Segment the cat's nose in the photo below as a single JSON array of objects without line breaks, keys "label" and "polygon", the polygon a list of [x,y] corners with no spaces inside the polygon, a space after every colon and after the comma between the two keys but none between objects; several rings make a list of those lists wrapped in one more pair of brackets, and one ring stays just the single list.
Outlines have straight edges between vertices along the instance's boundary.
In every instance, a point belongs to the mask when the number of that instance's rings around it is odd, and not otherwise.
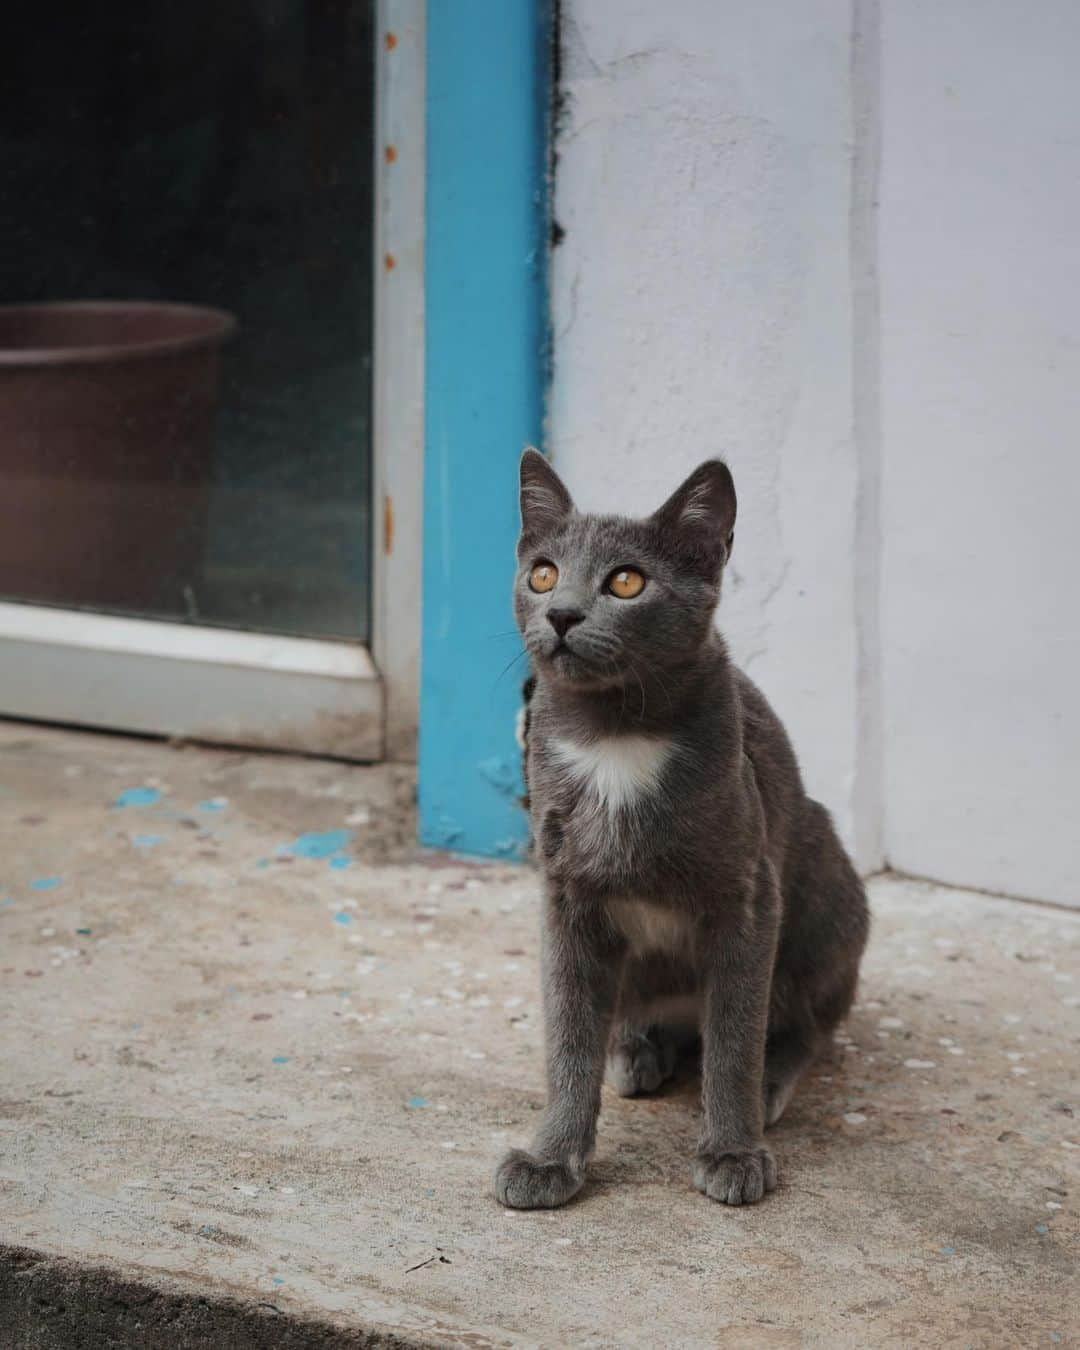
[{"label": "cat's nose", "polygon": [[570,628],[584,620],[585,616],[580,610],[564,607],[551,608],[547,613],[547,618],[560,639],[564,637]]}]

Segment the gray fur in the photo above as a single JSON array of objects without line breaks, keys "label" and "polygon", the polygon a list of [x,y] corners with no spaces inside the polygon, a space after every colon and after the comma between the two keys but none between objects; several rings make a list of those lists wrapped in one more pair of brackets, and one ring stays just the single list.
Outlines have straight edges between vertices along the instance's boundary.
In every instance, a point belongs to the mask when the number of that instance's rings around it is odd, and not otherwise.
[{"label": "gray fur", "polygon": [[[732,1204],[755,1202],[776,1185],[776,1167],[762,1132],[780,1116],[799,1078],[850,1008],[869,923],[864,891],[824,809],[805,795],[795,757],[781,723],[752,682],[732,666],[713,623],[724,565],[731,551],[736,504],[730,472],[717,460],[701,465],[658,512],[645,520],[578,514],[562,482],[539,453],[527,450],[521,464],[522,524],[513,604],[536,680],[529,713],[528,774],[532,825],[546,882],[542,942],[548,1105],[530,1149],[511,1151],[497,1169],[496,1190],[501,1203],[518,1208],[561,1206],[580,1190],[594,1146],[605,1060],[624,1096],[653,1090],[672,1072],[679,1047],[700,1034],[703,1114],[692,1184],[713,1199]],[[630,565],[645,574],[646,587],[638,597],[620,601],[604,588],[613,570]],[[532,592],[527,578],[539,559],[559,567],[559,583],[546,594]]]}]

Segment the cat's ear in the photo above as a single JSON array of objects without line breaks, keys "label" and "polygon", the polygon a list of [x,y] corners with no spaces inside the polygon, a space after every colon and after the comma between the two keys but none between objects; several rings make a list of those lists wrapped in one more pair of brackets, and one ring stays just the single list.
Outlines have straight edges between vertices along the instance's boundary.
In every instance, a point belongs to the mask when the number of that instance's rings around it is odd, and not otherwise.
[{"label": "cat's ear", "polygon": [[732,476],[726,464],[718,460],[708,460],[701,464],[654,514],[653,519],[678,548],[718,571],[727,561],[732,551],[736,513],[736,496]]},{"label": "cat's ear", "polygon": [[540,539],[559,526],[574,510],[572,499],[564,484],[543,456],[536,449],[529,447],[524,451],[520,463],[520,494],[521,536],[524,541]]}]

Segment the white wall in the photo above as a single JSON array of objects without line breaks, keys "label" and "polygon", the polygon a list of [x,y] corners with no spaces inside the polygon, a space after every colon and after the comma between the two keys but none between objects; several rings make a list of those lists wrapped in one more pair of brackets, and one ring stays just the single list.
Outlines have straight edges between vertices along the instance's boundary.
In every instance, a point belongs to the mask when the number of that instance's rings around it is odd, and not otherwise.
[{"label": "white wall", "polygon": [[720,621],[737,659],[764,688],[792,732],[810,790],[827,804],[866,868],[878,862],[875,832],[880,813],[864,708],[873,674],[863,669],[856,615],[859,463],[852,378],[856,325],[850,221],[853,165],[852,10],[850,0],[773,0],[767,6],[720,0],[562,0],[565,109],[559,140],[554,214],[567,233],[553,258],[555,368],[550,429],[555,461],[584,507],[649,512],[701,459],[721,453],[733,466],[740,516]]},{"label": "white wall", "polygon": [[1080,900],[1080,602],[1077,598],[1080,431],[1080,9],[1074,0],[948,0],[886,0],[882,13],[881,192],[880,226],[883,491],[882,645],[885,700],[886,850],[894,866],[933,877],[1075,904]]},{"label": "white wall", "polygon": [[556,461],[585,507],[649,511],[700,458],[722,452],[733,466],[741,502],[736,549],[720,620],[736,656],[761,684],[791,729],[811,791],[830,806],[864,870],[880,863],[950,881],[1078,904],[1080,605],[1074,597],[1080,488],[1080,10],[1074,0],[796,0],[563,0],[565,110],[558,142],[555,213],[567,234],[552,263],[556,361],[550,428]]}]

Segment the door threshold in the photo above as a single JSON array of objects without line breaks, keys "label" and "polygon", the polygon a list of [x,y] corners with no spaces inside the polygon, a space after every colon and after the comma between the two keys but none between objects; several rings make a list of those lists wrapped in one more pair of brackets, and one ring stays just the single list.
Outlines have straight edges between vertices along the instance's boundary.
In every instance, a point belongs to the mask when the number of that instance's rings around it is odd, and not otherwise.
[{"label": "door threshold", "polygon": [[0,715],[253,748],[280,749],[366,762],[382,759],[383,684],[364,645],[128,618],[0,601]]}]

